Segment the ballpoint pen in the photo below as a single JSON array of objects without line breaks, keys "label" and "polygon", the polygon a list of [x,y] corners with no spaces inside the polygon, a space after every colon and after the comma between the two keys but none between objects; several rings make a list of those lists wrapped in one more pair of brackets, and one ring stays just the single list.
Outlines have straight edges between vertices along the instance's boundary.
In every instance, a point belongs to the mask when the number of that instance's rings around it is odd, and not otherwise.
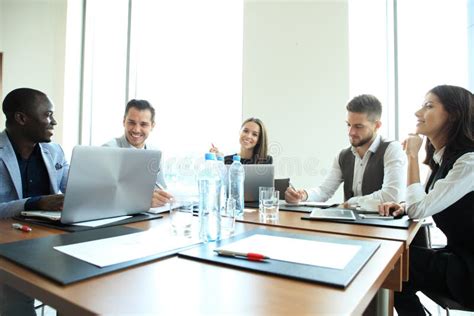
[{"label": "ballpoint pen", "polygon": [[392,216],[385,216],[379,215],[363,214],[359,214],[359,217],[363,219],[373,219],[388,220],[392,220],[395,218]]},{"label": "ballpoint pen", "polygon": [[250,253],[240,252],[238,252],[219,249],[215,249],[214,251],[219,255],[231,257],[242,258],[252,261],[263,261],[266,259],[270,259],[269,257],[261,254],[248,252]]},{"label": "ballpoint pen", "polygon": [[12,226],[12,228],[20,230],[26,232],[31,232],[32,230],[32,228],[26,225],[24,225],[17,223],[13,223]]}]

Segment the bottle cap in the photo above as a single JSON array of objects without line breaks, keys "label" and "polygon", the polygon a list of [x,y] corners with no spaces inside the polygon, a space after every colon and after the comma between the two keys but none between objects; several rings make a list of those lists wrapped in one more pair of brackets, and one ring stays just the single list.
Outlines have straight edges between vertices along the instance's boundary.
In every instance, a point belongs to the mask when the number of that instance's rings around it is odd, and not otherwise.
[{"label": "bottle cap", "polygon": [[205,156],[205,160],[216,160],[216,156],[215,153],[206,153]]},{"label": "bottle cap", "polygon": [[238,155],[234,155],[233,157],[233,161],[240,161],[241,159],[242,158]]}]

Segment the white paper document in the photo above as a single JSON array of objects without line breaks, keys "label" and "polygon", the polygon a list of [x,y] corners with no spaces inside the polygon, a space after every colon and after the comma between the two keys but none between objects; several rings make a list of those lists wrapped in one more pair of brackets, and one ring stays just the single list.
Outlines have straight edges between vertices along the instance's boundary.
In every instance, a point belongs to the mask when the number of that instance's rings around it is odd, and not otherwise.
[{"label": "white paper document", "polygon": [[130,218],[133,216],[120,216],[118,217],[108,218],[104,219],[89,221],[76,223],[73,225],[78,226],[97,227],[103,225],[104,225],[115,222]]},{"label": "white paper document", "polygon": [[262,254],[274,260],[279,260],[322,267],[337,269],[343,270],[362,247],[358,245],[354,245],[330,242],[326,242],[294,238],[256,234],[251,236],[219,248],[219,249],[237,252],[249,253],[250,252]]},{"label": "white paper document", "polygon": [[157,214],[162,213],[169,211],[169,204],[168,206],[167,204],[162,206],[151,208],[146,212],[153,214]]},{"label": "white paper document", "polygon": [[[153,214],[157,214],[166,212],[170,210],[170,206],[169,204],[165,204],[165,205],[157,207],[151,208],[146,212]],[[183,203],[176,202],[172,204],[173,209],[176,208],[180,207],[185,204]]]},{"label": "white paper document", "polygon": [[129,234],[121,236],[102,239],[86,242],[68,245],[54,247],[54,249],[66,254],[100,267],[104,267],[115,264],[129,261],[192,245],[201,242],[196,238],[189,238],[171,235],[167,232],[160,232],[156,230],[150,230],[143,232]]}]

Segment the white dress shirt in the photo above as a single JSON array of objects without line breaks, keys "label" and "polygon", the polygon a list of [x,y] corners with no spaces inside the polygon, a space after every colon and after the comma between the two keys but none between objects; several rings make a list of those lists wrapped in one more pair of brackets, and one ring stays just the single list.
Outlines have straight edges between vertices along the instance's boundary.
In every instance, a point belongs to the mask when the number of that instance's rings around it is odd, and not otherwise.
[{"label": "white dress shirt", "polygon": [[[382,202],[397,201],[402,201],[404,198],[406,183],[406,156],[399,142],[393,141],[388,145],[384,155],[384,179],[381,189],[363,197],[376,199]],[[339,153],[334,160],[330,171],[325,179],[319,187],[306,190],[308,195],[308,201],[324,202],[331,198],[343,181],[342,172],[339,163]],[[355,196],[346,201],[350,204],[357,204],[362,195],[362,182],[365,169],[371,155],[375,153],[380,145],[381,141],[381,136],[377,135],[375,139],[363,157],[360,157],[357,153],[355,147],[350,148],[355,157],[352,188]]]},{"label": "white dress shirt", "polygon": [[[446,177],[435,182],[433,187],[427,195],[425,192],[425,186],[420,183],[414,183],[407,187],[406,210],[410,218],[422,218],[431,216],[442,211],[460,199],[468,193],[474,191],[474,153],[470,152],[463,155],[457,159],[452,168],[448,173]],[[441,165],[444,151],[444,147],[433,155],[433,160],[439,165]],[[427,179],[429,179],[430,173]]]}]

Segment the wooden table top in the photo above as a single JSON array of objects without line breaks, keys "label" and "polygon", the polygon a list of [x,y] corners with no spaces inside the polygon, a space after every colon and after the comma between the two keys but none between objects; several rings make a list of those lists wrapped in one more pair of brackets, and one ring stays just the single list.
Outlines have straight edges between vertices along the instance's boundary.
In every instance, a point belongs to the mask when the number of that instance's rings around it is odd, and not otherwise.
[{"label": "wooden table top", "polygon": [[412,222],[408,229],[383,227],[368,225],[363,225],[348,223],[341,223],[329,221],[303,220],[300,218],[309,214],[299,212],[283,211],[279,211],[279,219],[276,221],[265,221],[260,218],[258,209],[245,209],[244,216],[237,220],[240,222],[288,228],[300,229],[301,230],[335,233],[344,235],[366,237],[381,239],[400,241],[404,242],[408,247],[415,235],[421,225],[419,222]]},{"label": "wooden table top", "polygon": [[[316,314],[361,314],[365,309],[391,271],[395,268],[403,252],[403,243],[389,240],[380,240],[381,246],[362,269],[348,287],[344,289],[274,276],[176,257],[161,259],[65,286],[60,285],[29,270],[0,257],[0,281],[14,287],[28,295],[33,296],[65,314],[78,315],[131,313],[196,314],[208,315],[219,314],[285,315]],[[28,234],[11,228],[12,220],[0,220],[0,243],[41,237],[64,232],[32,225],[33,231]],[[126,225],[142,229],[169,229],[169,222],[166,214],[164,219],[154,220]],[[257,228],[296,233],[302,233],[298,230],[238,223],[236,227],[239,232]],[[308,231],[304,234],[339,238],[363,239],[367,238]]]}]

